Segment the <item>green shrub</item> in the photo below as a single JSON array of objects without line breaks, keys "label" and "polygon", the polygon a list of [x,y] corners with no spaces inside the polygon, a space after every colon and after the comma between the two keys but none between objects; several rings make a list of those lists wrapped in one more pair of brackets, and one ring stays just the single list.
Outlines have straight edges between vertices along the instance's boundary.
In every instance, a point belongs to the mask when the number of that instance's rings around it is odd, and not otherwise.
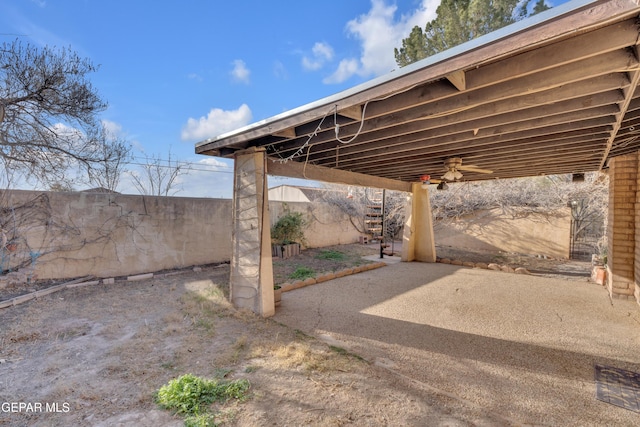
[{"label": "green shrub", "polygon": [[290,279],[299,280],[303,280],[310,277],[314,277],[316,273],[313,269],[306,267],[297,267],[297,269],[290,275],[289,276]]},{"label": "green shrub", "polygon": [[304,230],[308,224],[302,213],[287,211],[284,215],[280,217],[276,223],[271,229],[271,235],[273,243],[280,244],[305,243]]},{"label": "green shrub", "polygon": [[216,427],[219,425],[215,421],[215,416],[212,414],[199,414],[197,415],[191,415],[185,418],[185,424],[184,422],[185,427]]},{"label": "green shrub", "polygon": [[[155,396],[155,400],[158,405],[165,409],[169,409],[181,414],[191,415],[189,422],[199,418],[203,421],[207,421],[206,410],[202,412],[203,417],[192,417],[194,416],[201,415],[201,408],[207,406],[216,401],[225,401],[229,399],[236,399],[243,400],[246,396],[250,386],[249,382],[244,379],[232,381],[210,380],[201,378],[191,374],[187,374],[170,381],[159,389]],[[206,424],[191,424],[194,425],[208,425]]]},{"label": "green shrub", "polygon": [[322,250],[316,257],[317,259],[330,260],[334,260],[341,261],[345,259],[345,254],[339,251],[331,250]]}]

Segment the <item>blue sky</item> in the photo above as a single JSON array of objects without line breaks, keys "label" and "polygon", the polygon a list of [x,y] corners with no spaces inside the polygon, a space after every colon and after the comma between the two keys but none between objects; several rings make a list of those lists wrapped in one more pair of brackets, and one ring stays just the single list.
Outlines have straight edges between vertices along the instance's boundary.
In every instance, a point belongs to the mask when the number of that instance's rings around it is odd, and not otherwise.
[{"label": "blue sky", "polygon": [[[17,38],[38,46],[70,47],[101,68],[89,78],[110,106],[101,116],[111,128],[133,144],[136,161],[154,155],[167,158],[170,149],[172,158],[195,164],[193,172],[181,177],[179,196],[208,197],[232,197],[232,161],[195,155],[195,143],[333,94],[389,72],[396,67],[392,51],[416,24],[421,26],[434,17],[439,0],[329,0],[322,2],[300,1],[221,1],[187,0],[178,1],[92,0],[4,0],[0,5],[0,40],[9,42]],[[125,193],[138,193],[125,177],[118,189]],[[270,186],[292,182],[284,179],[270,179]]]}]

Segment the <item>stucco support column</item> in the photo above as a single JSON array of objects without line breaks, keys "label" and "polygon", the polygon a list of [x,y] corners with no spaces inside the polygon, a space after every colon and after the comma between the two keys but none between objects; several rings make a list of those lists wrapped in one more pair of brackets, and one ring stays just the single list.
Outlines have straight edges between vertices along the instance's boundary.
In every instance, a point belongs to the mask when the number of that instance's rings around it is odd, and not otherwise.
[{"label": "stucco support column", "polygon": [[435,240],[434,236],[432,215],[429,197],[428,189],[423,189],[421,183],[414,183],[412,186],[412,192],[407,198],[407,203],[405,207],[406,219],[405,219],[401,260],[405,261],[436,262]]},{"label": "stucco support column", "polygon": [[271,252],[270,221],[268,203],[268,192],[266,172],[266,156],[263,150],[249,150],[235,154],[232,232],[232,248],[230,282],[230,299],[235,307],[248,309],[267,318],[275,314],[275,307],[273,283],[273,272]]}]

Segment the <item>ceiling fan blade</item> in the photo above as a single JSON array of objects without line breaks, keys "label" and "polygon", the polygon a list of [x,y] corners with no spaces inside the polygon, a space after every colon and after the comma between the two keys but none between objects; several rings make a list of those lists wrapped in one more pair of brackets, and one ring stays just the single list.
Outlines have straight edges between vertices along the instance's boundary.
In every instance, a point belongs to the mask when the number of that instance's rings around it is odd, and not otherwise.
[{"label": "ceiling fan blade", "polygon": [[484,169],[471,165],[464,165],[462,166],[458,166],[457,169],[465,171],[467,171],[485,174],[492,174],[493,172],[492,170]]}]

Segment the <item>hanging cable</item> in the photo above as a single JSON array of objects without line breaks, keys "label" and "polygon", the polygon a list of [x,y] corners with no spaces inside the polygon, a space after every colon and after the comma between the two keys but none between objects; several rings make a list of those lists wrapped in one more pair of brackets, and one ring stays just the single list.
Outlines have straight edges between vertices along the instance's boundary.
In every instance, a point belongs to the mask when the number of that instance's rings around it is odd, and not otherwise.
[{"label": "hanging cable", "polygon": [[367,101],[364,105],[362,111],[360,127],[354,136],[347,141],[340,140],[339,134],[340,126],[337,121],[337,114],[338,108],[336,103],[334,113],[335,133],[337,141],[343,144],[347,144],[351,142],[358,137],[361,132],[363,128],[365,115],[367,106],[370,101]]},{"label": "hanging cable", "polygon": [[296,157],[302,154],[307,146],[309,146],[310,142],[313,137],[317,136],[326,117],[330,114],[331,110],[328,110],[322,118],[318,125],[316,127],[313,133],[309,135],[307,139],[303,145],[291,155],[284,158],[277,152],[276,153],[280,159],[275,159],[274,162],[277,161],[281,163],[286,163]]}]

